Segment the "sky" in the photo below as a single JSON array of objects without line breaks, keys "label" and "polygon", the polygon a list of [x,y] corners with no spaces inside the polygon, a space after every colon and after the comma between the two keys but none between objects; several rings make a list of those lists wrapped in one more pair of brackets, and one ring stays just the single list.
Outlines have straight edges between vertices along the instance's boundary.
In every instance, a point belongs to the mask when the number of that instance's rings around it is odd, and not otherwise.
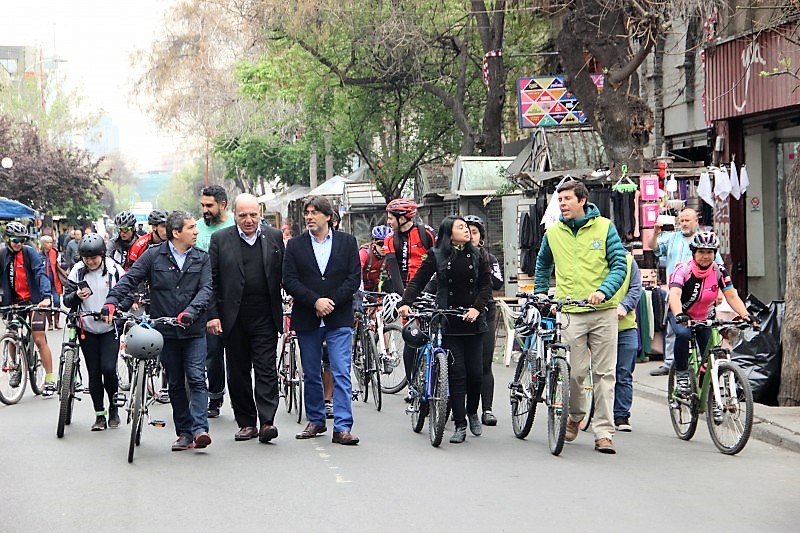
[{"label": "sky", "polygon": [[3,0],[3,25],[0,31],[0,45],[13,46],[32,46],[41,48],[44,59],[55,57],[63,61],[58,63],[59,75],[68,87],[75,88],[82,97],[85,106],[93,111],[104,110],[119,129],[121,151],[133,170],[145,171],[159,167],[162,156],[170,154],[185,145],[175,133],[159,132],[146,112],[133,101],[130,92],[134,77],[131,68],[131,54],[138,49],[147,49],[157,36],[167,9],[176,0]]}]

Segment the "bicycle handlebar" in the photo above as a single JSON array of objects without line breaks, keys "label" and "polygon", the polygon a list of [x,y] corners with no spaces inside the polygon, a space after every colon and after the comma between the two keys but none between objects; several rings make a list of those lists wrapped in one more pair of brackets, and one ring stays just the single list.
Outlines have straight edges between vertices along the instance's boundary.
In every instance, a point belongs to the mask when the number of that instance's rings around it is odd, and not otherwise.
[{"label": "bicycle handlebar", "polygon": [[729,320],[708,319],[704,320],[690,320],[686,327],[695,328],[703,327],[714,328],[735,328],[740,330],[744,330],[750,328],[755,329],[759,328],[757,324],[753,324],[742,320]]},{"label": "bicycle handlebar", "polygon": [[538,305],[553,305],[559,310],[564,307],[572,305],[582,307],[594,308],[596,306],[589,304],[587,299],[574,299],[570,298],[562,299],[556,299],[552,297],[543,297],[537,294],[522,292],[517,292],[516,297],[521,298],[525,298],[533,302]]},{"label": "bicycle handlebar", "polygon": [[415,318],[428,319],[438,315],[457,316],[461,317],[469,310],[468,308],[458,307],[460,308],[436,309],[423,311],[419,311],[415,313],[410,313],[407,317],[412,319]]},{"label": "bicycle handlebar", "polygon": [[180,323],[176,317],[164,317],[152,318],[146,315],[138,316],[130,312],[116,311],[114,316],[126,320],[130,320],[142,325],[146,324],[151,326],[160,325],[178,326],[184,329],[188,326],[184,324]]}]

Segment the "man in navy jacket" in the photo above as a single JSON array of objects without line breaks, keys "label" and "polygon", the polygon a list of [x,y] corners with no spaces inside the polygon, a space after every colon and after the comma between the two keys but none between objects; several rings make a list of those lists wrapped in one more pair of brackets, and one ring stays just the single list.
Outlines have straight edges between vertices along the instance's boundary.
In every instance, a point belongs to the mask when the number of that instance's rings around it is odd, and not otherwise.
[{"label": "man in navy jacket", "polygon": [[360,440],[350,432],[353,424],[352,407],[352,389],[350,370],[352,356],[353,298],[359,287],[361,270],[357,242],[353,236],[333,229],[330,224],[334,214],[330,201],[320,196],[311,196],[304,201],[303,213],[308,231],[288,241],[283,266],[283,284],[287,293],[293,297],[291,324],[298,336],[304,373],[305,405],[309,423],[295,438],[302,439],[312,438],[326,431],[322,381],[321,377],[322,343],[326,341],[334,382],[334,428],[332,442],[347,445],[355,445]]}]

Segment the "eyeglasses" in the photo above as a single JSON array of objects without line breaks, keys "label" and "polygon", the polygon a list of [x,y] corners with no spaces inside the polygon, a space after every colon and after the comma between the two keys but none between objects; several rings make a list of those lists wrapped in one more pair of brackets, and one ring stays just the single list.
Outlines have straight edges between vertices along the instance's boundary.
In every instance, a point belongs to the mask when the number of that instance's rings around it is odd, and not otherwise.
[{"label": "eyeglasses", "polygon": [[10,237],[10,242],[18,244],[26,243],[29,239],[25,237],[12,237],[11,239]]},{"label": "eyeglasses", "polygon": [[131,226],[128,226],[124,227],[120,227],[117,229],[121,232],[125,232],[132,231],[134,228]]},{"label": "eyeglasses", "polygon": [[385,242],[385,240],[383,239],[375,239],[374,238],[373,243],[378,245],[380,246],[384,246]]},{"label": "eyeglasses", "polygon": [[309,210],[304,212],[304,216],[315,216],[321,213],[319,212],[321,211],[313,210]]}]

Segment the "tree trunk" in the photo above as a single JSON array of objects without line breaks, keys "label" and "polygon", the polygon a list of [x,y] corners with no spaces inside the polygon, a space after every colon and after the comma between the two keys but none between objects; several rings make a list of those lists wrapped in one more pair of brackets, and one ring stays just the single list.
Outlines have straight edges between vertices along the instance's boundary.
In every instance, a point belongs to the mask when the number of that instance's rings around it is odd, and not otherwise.
[{"label": "tree trunk", "polygon": [[476,144],[483,156],[498,156],[502,154],[502,115],[506,94],[506,71],[502,55],[494,55],[494,53],[502,53],[504,30],[505,1],[499,0],[495,2],[491,18],[484,1],[472,0],[472,9],[476,19],[478,31],[483,48],[484,54],[493,54],[485,58],[488,71],[488,93],[482,123],[482,133]]},{"label": "tree trunk", "polygon": [[786,202],[786,225],[787,229],[786,244],[786,283],[784,299],[786,303],[784,319],[781,333],[783,354],[780,386],[778,396],[778,404],[784,406],[800,406],[800,163],[796,162],[786,182],[785,198]]}]

